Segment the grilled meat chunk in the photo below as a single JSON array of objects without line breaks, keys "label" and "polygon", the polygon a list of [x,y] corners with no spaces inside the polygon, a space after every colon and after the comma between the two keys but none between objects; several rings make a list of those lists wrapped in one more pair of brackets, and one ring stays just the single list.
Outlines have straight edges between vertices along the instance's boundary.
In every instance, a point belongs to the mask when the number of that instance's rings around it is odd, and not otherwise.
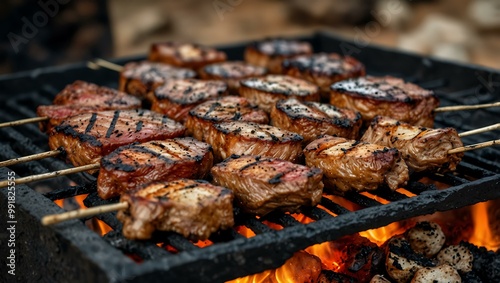
[{"label": "grilled meat chunk", "polygon": [[188,131],[188,135],[190,135],[204,142],[212,124],[233,121],[237,121],[252,122],[262,124],[268,124],[269,120],[268,115],[262,110],[250,104],[246,98],[234,96],[228,96],[218,99],[205,102],[197,106],[190,111],[187,119],[185,125]]},{"label": "grilled meat chunk", "polygon": [[163,85],[156,89],[152,98],[152,103],[151,110],[167,115],[170,118],[179,122],[184,122],[187,118],[189,111],[197,105],[208,100],[217,98],[225,94],[227,90],[227,86],[224,82],[218,81],[207,81],[191,79],[184,79],[180,80],[174,80],[168,81]]},{"label": "grilled meat chunk", "polygon": [[216,160],[222,160],[234,154],[239,155],[259,155],[277,158],[293,162],[297,162],[300,160],[302,153],[301,141],[304,139],[298,134],[267,125],[258,124],[250,122],[242,122],[237,121],[233,122],[226,122],[214,124],[210,127],[205,141],[213,146]]},{"label": "grilled meat chunk", "polygon": [[456,130],[452,128],[447,128],[433,129],[415,126],[387,117],[376,116],[370,126],[364,134],[361,140],[389,147],[395,147],[400,151],[410,170],[417,172],[430,170],[431,171],[436,170],[440,172],[454,171],[464,154],[462,153],[450,154],[446,153],[451,149],[464,146]]},{"label": "grilled meat chunk", "polygon": [[240,85],[239,81],[246,78],[265,75],[267,73],[267,69],[257,66],[251,65],[247,63],[240,61],[230,61],[208,65],[200,69],[199,73],[200,77],[204,79],[215,80],[222,80],[228,84],[230,94],[238,95],[238,90]]},{"label": "grilled meat chunk", "polygon": [[408,169],[397,149],[336,137],[326,136],[310,143],[304,150],[306,165],[322,169],[324,173],[324,181],[326,188],[331,188],[336,192],[342,194],[348,191],[362,191],[375,190],[385,183],[390,189],[394,190],[407,183],[409,178]]},{"label": "grilled meat chunk", "polygon": [[304,80],[288,76],[278,75],[267,75],[269,76],[258,78],[251,78],[240,81],[240,87],[239,91],[240,95],[247,98],[252,104],[257,105],[266,112],[270,112],[272,108],[279,99],[295,98],[302,101],[319,101],[319,90],[317,86]]},{"label": "grilled meat chunk", "polygon": [[361,116],[358,112],[348,109],[338,108],[332,105],[315,102],[303,102],[293,99],[282,100],[278,101],[271,111],[271,125],[275,126],[282,129],[298,133],[304,137],[303,144],[306,145],[322,135],[330,135],[342,137],[350,139],[355,139],[358,137],[360,128],[362,124]]},{"label": "grilled meat chunk", "polygon": [[294,57],[300,55],[309,55],[313,53],[313,47],[307,42],[288,39],[274,38],[265,40],[256,42],[246,47],[244,55],[246,62],[256,66],[266,67],[270,73],[277,74],[281,74],[281,64],[285,59]]},{"label": "grilled meat chunk", "polygon": [[119,86],[119,90],[141,98],[145,98],[152,101],[153,92],[156,88],[170,80],[192,78],[196,77],[196,73],[190,69],[175,67],[164,64],[145,61],[135,62],[127,63],[120,74]]},{"label": "grilled meat chunk", "polygon": [[165,42],[161,43],[156,43],[152,44],[148,58],[149,61],[155,62],[159,62],[179,67],[188,68],[196,70],[206,65],[225,61],[227,56],[224,52],[216,50],[216,49],[191,43],[171,42]]},{"label": "grilled meat chunk", "polygon": [[285,74],[307,80],[319,86],[321,91],[322,99],[326,101],[329,99],[330,88],[331,84],[340,81],[350,78],[360,77],[365,75],[365,68],[363,64],[354,58],[347,56],[343,57],[335,53],[319,53],[317,54],[298,56],[290,59],[284,60],[282,64],[282,72]]},{"label": "grilled meat chunk", "polygon": [[156,181],[171,181],[180,178],[201,179],[208,173],[213,164],[213,157],[210,145],[191,138],[178,138],[172,139],[151,141],[140,144],[132,144],[118,148],[108,155],[102,158],[98,179],[98,193],[101,198],[106,199],[120,195],[124,192],[136,189],[146,184]]},{"label": "grilled meat chunk", "polygon": [[364,121],[369,122],[377,115],[388,116],[409,124],[428,127],[432,127],[434,123],[434,109],[438,107],[439,101],[432,91],[426,90],[414,84],[405,82],[401,79],[389,76],[383,77],[373,77],[369,76],[360,78],[352,79],[336,83],[331,86],[330,104],[340,107],[349,108],[360,112]]},{"label": "grilled meat chunk", "polygon": [[323,175],[321,170],[317,168],[311,168],[275,158],[269,158],[258,156],[240,156],[234,155],[220,163],[215,165],[211,170],[214,183],[228,188],[233,191],[238,202],[245,211],[253,214],[264,215],[276,209],[293,212],[297,211],[302,206],[315,206],[321,199],[323,186],[322,179]]},{"label": "grilled meat chunk", "polygon": [[75,166],[85,165],[98,162],[102,157],[121,146],[136,142],[143,142],[151,140],[172,138],[184,135],[186,128],[182,125],[169,119],[165,116],[157,113],[146,110],[118,110],[114,111],[107,111],[88,113],[70,117],[59,125],[54,127],[49,133],[49,147],[54,150],[60,147],[64,148],[70,162]]},{"label": "grilled meat chunk", "polygon": [[169,182],[155,182],[135,191],[124,193],[119,201],[129,203],[129,209],[125,211],[119,211],[117,217],[123,224],[123,235],[130,239],[149,239],[155,230],[164,231],[172,231],[194,240],[205,240],[214,232],[220,229],[225,229],[234,226],[233,207],[233,192],[225,188],[213,185],[205,181],[197,180],[180,179]]}]

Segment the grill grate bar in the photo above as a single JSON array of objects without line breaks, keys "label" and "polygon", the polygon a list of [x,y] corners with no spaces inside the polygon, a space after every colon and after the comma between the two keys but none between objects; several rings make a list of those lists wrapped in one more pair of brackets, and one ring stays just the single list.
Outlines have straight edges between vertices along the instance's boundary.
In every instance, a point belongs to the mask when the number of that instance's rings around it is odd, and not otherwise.
[{"label": "grill grate bar", "polygon": [[274,230],[254,218],[249,218],[244,221],[244,225],[250,229],[256,234],[269,233],[273,231],[275,231]]},{"label": "grill grate bar", "polygon": [[166,233],[165,237],[159,237],[161,238],[165,238],[168,243],[179,251],[191,251],[199,249],[199,248],[183,237],[181,235],[173,233]]},{"label": "grill grate bar", "polygon": [[95,183],[89,183],[89,184],[82,186],[75,186],[63,188],[55,189],[50,192],[44,194],[44,196],[53,201],[60,199],[63,199],[73,197],[79,195],[85,194],[89,194],[95,192],[97,188],[97,184]]},{"label": "grill grate bar", "polygon": [[458,171],[464,172],[464,174],[471,176],[478,179],[495,175],[495,173],[467,162],[466,162],[462,160],[458,165],[457,168]]},{"label": "grill grate bar", "polygon": [[319,208],[315,207],[304,207],[306,208],[302,208],[301,212],[308,217],[315,220],[315,221],[323,219],[327,219],[332,218],[334,217],[327,212]]},{"label": "grill grate bar", "polygon": [[123,236],[120,231],[111,231],[102,237],[109,243],[109,244],[118,249],[128,254],[136,255],[145,260],[150,260],[159,258],[172,255],[164,249],[160,248],[153,243],[150,242],[136,241],[129,240],[124,237]]},{"label": "grill grate bar", "polygon": [[117,231],[121,231],[122,229],[122,224],[116,217],[116,212],[112,212],[110,213],[106,213],[95,216],[95,218],[96,218],[102,221],[112,228],[113,230]]},{"label": "grill grate bar", "polygon": [[393,191],[388,188],[382,188],[372,192],[375,195],[383,198],[389,201],[395,201],[402,200],[408,198],[407,196],[403,194],[396,191]]},{"label": "grill grate bar", "polygon": [[297,225],[301,225],[301,223],[294,218],[288,214],[279,213],[277,212],[273,212],[263,217],[263,220],[266,220],[280,225],[284,227],[294,226]]},{"label": "grill grate bar", "polygon": [[349,210],[338,204],[327,198],[323,197],[322,196],[321,202],[320,204],[335,214],[338,215],[350,213],[350,210]]},{"label": "grill grate bar", "polygon": [[363,207],[372,207],[381,205],[383,204],[379,202],[366,196],[362,195],[352,192],[346,192],[344,198],[345,198],[350,201],[355,203]]}]

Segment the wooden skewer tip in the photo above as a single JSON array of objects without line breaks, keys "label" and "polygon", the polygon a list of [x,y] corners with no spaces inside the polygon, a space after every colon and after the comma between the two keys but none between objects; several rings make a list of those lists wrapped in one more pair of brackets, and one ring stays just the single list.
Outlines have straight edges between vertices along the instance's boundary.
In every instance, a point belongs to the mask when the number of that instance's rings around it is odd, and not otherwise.
[{"label": "wooden skewer tip", "polygon": [[43,217],[41,221],[42,225],[46,226],[56,224],[65,221],[69,220],[74,219],[89,217],[109,212],[111,212],[128,209],[129,205],[127,202],[120,202],[118,203],[105,205],[84,209],[80,209],[67,212],[59,214],[47,215]]}]

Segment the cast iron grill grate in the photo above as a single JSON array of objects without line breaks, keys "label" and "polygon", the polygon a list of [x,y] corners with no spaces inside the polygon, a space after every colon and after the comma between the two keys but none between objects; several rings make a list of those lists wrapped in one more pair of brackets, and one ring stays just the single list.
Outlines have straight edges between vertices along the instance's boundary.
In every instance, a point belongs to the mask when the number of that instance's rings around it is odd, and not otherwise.
[{"label": "cast iron grill grate", "polygon": [[[500,180],[498,164],[500,153],[497,148],[489,148],[472,152],[468,152],[455,173],[414,175],[405,189],[418,196],[409,197],[399,191],[379,190],[372,194],[390,203],[384,204],[366,194],[349,193],[344,198],[360,209],[354,211],[325,194],[319,207],[305,208],[300,212],[314,221],[306,226],[288,214],[276,212],[261,218],[245,215],[235,208],[236,227],[216,234],[209,239],[213,244],[203,248],[175,233],[156,233],[152,241],[141,242],[128,240],[121,235],[121,224],[115,217],[116,213],[106,213],[96,217],[111,227],[112,231],[100,237],[80,223],[87,219],[72,221],[52,227],[41,227],[39,220],[44,214],[62,212],[52,201],[88,194],[83,204],[90,207],[118,201],[104,201],[97,197],[95,177],[82,173],[18,187],[19,195],[17,200],[23,217],[37,227],[30,229],[23,226],[27,237],[41,235],[41,245],[59,247],[59,251],[50,253],[49,262],[58,262],[58,258],[73,257],[69,262],[80,262],[83,266],[68,268],[68,273],[58,274],[65,266],[53,266],[53,276],[83,282],[90,278],[95,282],[118,281],[137,282],[146,280],[154,282],[170,279],[176,282],[191,281],[211,282],[225,280],[277,267],[295,252],[312,245],[416,216],[460,207],[500,197],[498,187]],[[500,78],[500,73],[489,70],[440,62],[377,47],[365,47],[357,54],[351,54],[366,64],[368,73],[374,75],[394,75],[416,83],[437,93],[443,106],[450,105],[495,102],[498,98],[497,82]],[[51,68],[0,79],[1,99],[7,111],[0,112],[0,121],[8,121],[35,116],[36,106],[50,103],[59,90],[76,79],[86,80],[116,88],[117,74],[109,71],[94,71],[86,69],[84,64],[61,68]],[[1,160],[47,151],[47,137],[33,125],[0,129],[0,156]],[[487,109],[478,111],[437,114],[436,127],[454,126],[460,132],[498,122],[498,110]],[[23,176],[68,168],[67,164],[58,159],[50,158],[8,168]],[[341,52],[344,41],[326,34],[320,33],[304,39],[311,41],[316,51]],[[495,132],[463,138],[465,144],[495,139]],[[223,48],[231,59],[240,59],[245,44]],[[245,226],[257,235],[247,239],[236,230],[240,226]],[[35,248],[31,253],[36,259],[26,260],[26,267],[44,257]],[[141,264],[134,263],[128,256],[141,259]],[[7,176],[6,169],[0,168],[1,176]],[[80,254],[86,254],[83,258],[75,258]],[[276,231],[276,225],[284,228]],[[5,194],[0,194],[3,203]]]}]

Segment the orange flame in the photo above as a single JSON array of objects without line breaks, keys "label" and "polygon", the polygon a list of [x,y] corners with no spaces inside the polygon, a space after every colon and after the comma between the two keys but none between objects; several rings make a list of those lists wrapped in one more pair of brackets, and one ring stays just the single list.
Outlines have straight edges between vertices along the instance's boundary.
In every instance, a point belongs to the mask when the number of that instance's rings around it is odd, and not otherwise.
[{"label": "orange flame", "polygon": [[474,229],[473,235],[468,241],[478,246],[483,246],[490,250],[496,251],[500,246],[500,236],[492,232],[490,218],[488,211],[489,205],[494,202],[482,202],[475,205],[471,206],[471,210]]},{"label": "orange flame", "polygon": [[396,222],[390,224],[386,226],[375,229],[367,230],[359,233],[359,235],[366,238],[372,242],[380,246],[386,242],[389,239],[394,236],[399,234],[404,233],[406,227],[403,227],[400,223]]},{"label": "orange flame", "polygon": [[193,244],[201,248],[212,245],[213,243],[213,242],[207,239],[208,240],[200,240],[194,243]]}]

